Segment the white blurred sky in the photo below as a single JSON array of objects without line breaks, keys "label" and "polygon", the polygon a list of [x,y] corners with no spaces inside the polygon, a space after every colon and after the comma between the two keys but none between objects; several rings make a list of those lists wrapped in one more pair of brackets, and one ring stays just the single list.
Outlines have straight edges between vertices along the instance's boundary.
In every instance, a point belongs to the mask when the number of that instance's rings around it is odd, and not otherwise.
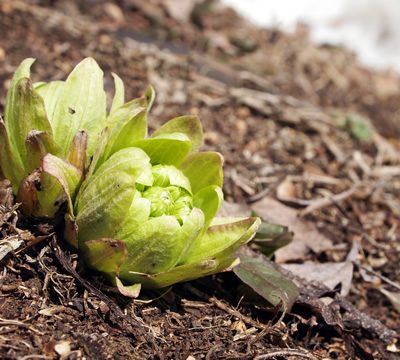
[{"label": "white blurred sky", "polygon": [[286,31],[293,31],[298,22],[303,22],[311,25],[311,38],[318,43],[341,44],[356,52],[361,62],[372,67],[384,69],[392,68],[400,72],[400,0],[265,0],[221,0],[226,4],[234,7],[241,14],[247,17],[257,24],[267,26],[272,25],[277,26]]}]

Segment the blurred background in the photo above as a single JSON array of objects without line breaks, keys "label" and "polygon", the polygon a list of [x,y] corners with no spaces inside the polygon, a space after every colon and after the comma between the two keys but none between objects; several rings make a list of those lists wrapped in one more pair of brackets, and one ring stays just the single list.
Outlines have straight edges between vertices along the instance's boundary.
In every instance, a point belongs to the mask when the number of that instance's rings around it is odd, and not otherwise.
[{"label": "blurred background", "polygon": [[[159,99],[161,103],[171,97],[178,100],[177,106],[182,106],[188,96],[181,79],[172,81],[179,87],[175,91],[164,71],[162,78],[156,61],[164,51],[184,60],[182,64],[192,64],[197,74],[206,75],[229,86],[261,86],[259,81],[254,85],[254,74],[262,78],[262,88],[274,93],[282,92],[322,107],[337,107],[357,112],[369,118],[383,135],[400,137],[400,83],[398,79],[400,68],[400,3],[396,0],[339,0],[331,2],[312,0],[291,1],[239,0],[67,0],[1,0],[0,5],[0,82],[5,90],[9,77],[19,62],[25,57],[36,57],[38,76],[62,78],[83,56],[94,56],[107,71],[112,69],[131,79],[128,96],[139,95],[144,83],[150,82],[158,86]],[[150,49],[158,55],[148,55],[144,63],[143,59]],[[105,85],[112,91],[112,82],[110,78]],[[172,114],[175,110],[172,106],[165,115]],[[0,93],[0,110],[4,99]]]},{"label": "blurred background", "polygon": [[297,1],[289,0],[272,1],[258,0],[223,0],[224,3],[230,5],[253,22],[263,26],[275,26],[284,31],[292,32],[300,24],[305,24],[309,26],[312,40],[319,44],[343,45],[355,52],[363,64],[382,69],[391,68],[400,71],[400,2],[396,0],[339,0],[333,1],[301,0]]}]

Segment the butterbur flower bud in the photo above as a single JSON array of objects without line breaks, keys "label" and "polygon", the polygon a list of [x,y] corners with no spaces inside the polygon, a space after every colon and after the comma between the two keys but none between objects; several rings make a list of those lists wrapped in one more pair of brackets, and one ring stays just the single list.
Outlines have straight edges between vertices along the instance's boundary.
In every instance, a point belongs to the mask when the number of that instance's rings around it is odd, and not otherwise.
[{"label": "butterbur flower bud", "polygon": [[137,293],[140,287],[159,288],[222,271],[237,264],[235,253],[239,246],[251,240],[260,224],[260,218],[221,218],[216,216],[223,200],[222,185],[223,181],[222,156],[214,152],[199,152],[203,135],[200,121],[195,116],[183,116],[170,120],[148,137],[147,116],[154,100],[154,91],[150,86],[142,97],[125,103],[123,81],[114,73],[115,92],[110,111],[107,113],[102,71],[94,60],[89,58],[78,64],[66,81],[32,84],[29,79],[29,70],[33,60],[26,59],[16,71],[7,97],[5,121],[0,120],[0,171],[11,181],[14,191],[22,202],[22,208],[31,215],[52,216],[63,202],[68,202],[65,217],[65,239],[78,250],[87,266],[101,273],[119,288],[122,293]]},{"label": "butterbur flower bud", "polygon": [[[143,286],[149,288],[157,288],[215,273],[230,267],[236,260],[235,252],[239,246],[249,241],[255,233],[260,222],[259,218],[219,218],[215,216],[223,200],[222,189],[222,156],[213,152],[198,152],[202,131],[200,123],[196,117],[189,116],[174,119],[168,122],[148,138],[138,138],[128,143],[126,148],[115,152],[109,151],[107,156],[98,156],[99,161],[91,165],[93,171],[83,184],[77,196],[74,213],[77,229],[76,243],[88,265],[104,274],[120,286]],[[121,123],[108,134],[109,142],[98,149],[101,154],[108,148],[122,148],[114,145],[120,141],[119,128],[128,126]]]}]

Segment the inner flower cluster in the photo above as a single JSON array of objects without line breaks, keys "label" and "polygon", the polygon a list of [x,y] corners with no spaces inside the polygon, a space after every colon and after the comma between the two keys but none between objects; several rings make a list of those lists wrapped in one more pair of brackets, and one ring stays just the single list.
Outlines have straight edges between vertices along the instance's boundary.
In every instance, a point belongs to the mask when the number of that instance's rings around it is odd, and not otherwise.
[{"label": "inner flower cluster", "polygon": [[[175,216],[181,225],[186,217],[188,216],[193,208],[193,204],[189,182],[179,169],[171,166],[156,165],[152,167],[153,185],[148,187],[139,185],[137,188],[141,193],[142,198],[149,200],[151,204],[150,209],[150,217],[158,217],[164,215],[168,215]],[[182,186],[177,185],[178,182]]]}]

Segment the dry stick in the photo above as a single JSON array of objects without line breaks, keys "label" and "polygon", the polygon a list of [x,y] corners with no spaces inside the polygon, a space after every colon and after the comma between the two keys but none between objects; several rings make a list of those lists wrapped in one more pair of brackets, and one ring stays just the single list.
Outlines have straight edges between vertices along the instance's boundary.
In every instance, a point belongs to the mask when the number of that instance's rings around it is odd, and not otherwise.
[{"label": "dry stick", "polygon": [[265,326],[242,314],[238,311],[234,309],[233,309],[226,305],[221,301],[213,297],[208,300],[212,303],[212,304],[221,310],[241,320],[245,323],[252,326],[262,330],[266,327]]},{"label": "dry stick", "polygon": [[379,278],[383,281],[395,288],[399,290],[400,290],[400,285],[381,274],[368,267],[364,266],[357,262],[354,262],[355,265],[364,270]]},{"label": "dry stick", "polygon": [[314,211],[330,205],[336,202],[338,202],[344,200],[352,195],[357,189],[360,185],[356,184],[348,190],[332,196],[319,199],[318,199],[314,201],[304,209],[305,210],[300,211],[300,216],[304,216]]},{"label": "dry stick", "polygon": [[259,329],[263,331],[267,329],[267,333],[278,336],[282,336],[282,333],[276,330],[271,326],[262,324],[242,314],[238,311],[234,309],[233,309],[226,305],[221,301],[213,297],[208,300],[212,303],[212,304],[221,310],[241,320],[248,325],[252,326]]},{"label": "dry stick", "polygon": [[15,255],[17,255],[22,252],[24,252],[28,249],[48,239],[54,235],[55,233],[53,232],[48,235],[38,236],[36,237],[32,240],[28,242],[25,246],[18,249],[15,253]]},{"label": "dry stick", "polygon": [[12,326],[23,327],[28,329],[40,335],[44,335],[43,333],[32,326],[28,324],[26,324],[20,321],[16,320],[0,318],[0,326]]},{"label": "dry stick", "polygon": [[28,355],[18,358],[21,360],[40,359],[52,359],[52,357],[44,355],[36,354],[31,354],[33,355]]},{"label": "dry stick", "polygon": [[288,348],[290,349],[275,349],[269,352],[255,357],[254,360],[259,360],[270,359],[279,356],[283,357],[291,356],[295,356],[313,360],[320,360],[321,358],[314,355],[310,353],[302,351],[296,349],[292,349]]},{"label": "dry stick", "polygon": [[267,327],[242,314],[238,311],[226,305],[221,301],[213,297],[209,298],[209,296],[201,291],[188,284],[186,286],[190,292],[191,292],[205,301],[209,302],[224,312],[241,320],[248,325],[252,326],[261,330],[263,330]]},{"label": "dry stick", "polygon": [[252,203],[257,201],[261,199],[270,193],[272,189],[268,187],[266,188],[265,188],[259,192],[249,197],[247,201],[248,203]]}]

